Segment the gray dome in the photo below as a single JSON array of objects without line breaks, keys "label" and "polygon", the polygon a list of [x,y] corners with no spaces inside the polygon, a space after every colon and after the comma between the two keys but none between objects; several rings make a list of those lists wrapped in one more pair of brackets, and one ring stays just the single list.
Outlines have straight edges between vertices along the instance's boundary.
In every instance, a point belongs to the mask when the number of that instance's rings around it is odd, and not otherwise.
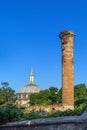
[{"label": "gray dome", "polygon": [[36,84],[28,84],[22,88],[19,92],[20,93],[37,93],[41,91],[41,88],[40,87],[35,85]]},{"label": "gray dome", "polygon": [[37,93],[41,91],[41,88],[35,84],[34,79],[34,73],[32,69],[30,71],[30,83],[24,86],[18,93],[31,93],[29,94],[33,93]]}]

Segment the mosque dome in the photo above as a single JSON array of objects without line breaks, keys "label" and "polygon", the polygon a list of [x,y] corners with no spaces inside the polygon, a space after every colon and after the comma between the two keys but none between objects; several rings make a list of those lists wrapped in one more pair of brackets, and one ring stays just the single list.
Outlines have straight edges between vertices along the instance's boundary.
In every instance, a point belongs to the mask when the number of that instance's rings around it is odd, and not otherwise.
[{"label": "mosque dome", "polygon": [[34,74],[32,69],[31,68],[30,75],[30,83],[24,86],[19,92],[20,93],[31,93],[29,94],[33,93],[37,93],[41,91],[41,88],[35,84],[34,79]]},{"label": "mosque dome", "polygon": [[20,93],[36,93],[40,92],[41,88],[40,87],[35,85],[36,84],[28,84],[24,86],[19,92]]},{"label": "mosque dome", "polygon": [[16,103],[17,106],[21,106],[29,104],[30,99],[30,95],[34,93],[39,93],[41,90],[41,88],[35,84],[34,79],[34,74],[32,68],[30,71],[30,80],[29,84],[25,85],[16,95],[17,98]]}]

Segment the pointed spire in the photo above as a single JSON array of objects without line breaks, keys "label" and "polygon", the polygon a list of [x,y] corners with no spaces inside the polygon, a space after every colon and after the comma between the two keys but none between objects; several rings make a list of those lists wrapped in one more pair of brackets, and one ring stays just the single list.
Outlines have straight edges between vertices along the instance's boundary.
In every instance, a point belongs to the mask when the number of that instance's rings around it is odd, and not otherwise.
[{"label": "pointed spire", "polygon": [[30,70],[30,76],[34,76],[34,73],[32,67]]},{"label": "pointed spire", "polygon": [[30,70],[30,84],[35,84],[34,79],[34,73],[32,67]]}]

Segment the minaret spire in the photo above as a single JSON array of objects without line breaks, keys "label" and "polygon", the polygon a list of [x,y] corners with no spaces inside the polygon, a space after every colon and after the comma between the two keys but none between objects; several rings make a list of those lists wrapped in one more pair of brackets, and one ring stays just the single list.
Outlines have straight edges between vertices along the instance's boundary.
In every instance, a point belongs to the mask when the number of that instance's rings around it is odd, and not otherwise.
[{"label": "minaret spire", "polygon": [[34,73],[32,67],[30,70],[30,84],[35,84],[34,79]]}]

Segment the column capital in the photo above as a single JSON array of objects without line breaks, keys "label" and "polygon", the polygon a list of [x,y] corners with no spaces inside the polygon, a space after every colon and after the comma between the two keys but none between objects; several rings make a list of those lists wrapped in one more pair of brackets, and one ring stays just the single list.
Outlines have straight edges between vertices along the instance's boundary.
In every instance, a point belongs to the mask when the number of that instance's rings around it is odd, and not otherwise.
[{"label": "column capital", "polygon": [[64,31],[59,34],[59,38],[61,39],[65,39],[69,37],[74,37],[75,35],[75,33],[69,30],[66,30]]}]

